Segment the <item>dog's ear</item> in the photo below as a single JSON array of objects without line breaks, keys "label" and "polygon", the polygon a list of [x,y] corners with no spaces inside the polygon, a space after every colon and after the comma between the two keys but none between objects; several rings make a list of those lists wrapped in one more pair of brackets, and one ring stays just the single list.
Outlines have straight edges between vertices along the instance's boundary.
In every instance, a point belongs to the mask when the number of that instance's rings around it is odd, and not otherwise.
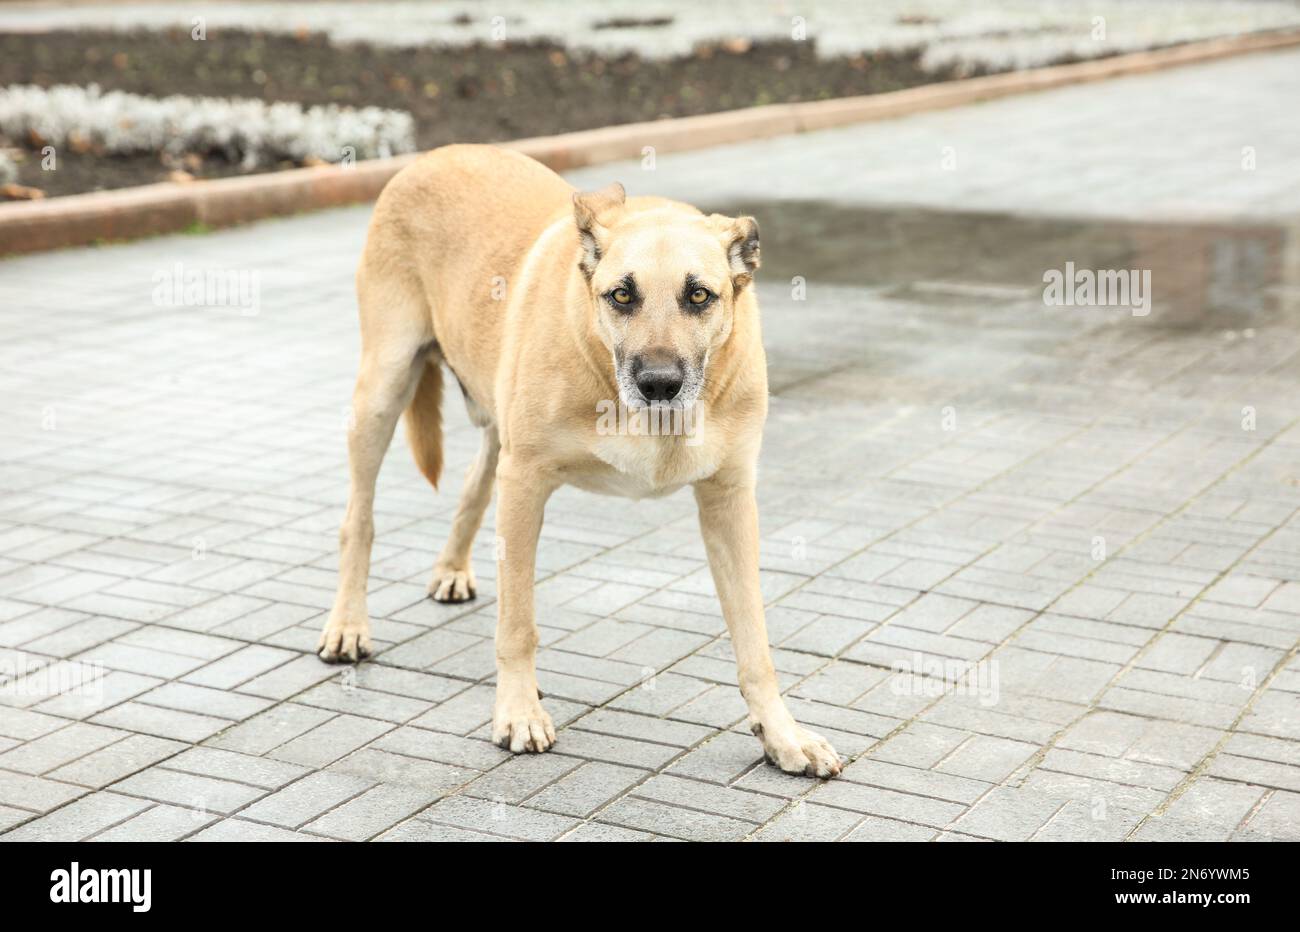
[{"label": "dog's ear", "polygon": [[755,272],[760,267],[760,249],[758,223],[753,217],[745,216],[734,218],[714,214],[710,218],[721,237],[725,248],[734,288],[738,292],[751,282]]},{"label": "dog's ear", "polygon": [[605,248],[612,214],[626,202],[625,190],[621,184],[613,183],[593,192],[575,193],[573,197],[575,220],[579,233],[582,250],[579,261],[579,266],[587,278],[591,278]]}]

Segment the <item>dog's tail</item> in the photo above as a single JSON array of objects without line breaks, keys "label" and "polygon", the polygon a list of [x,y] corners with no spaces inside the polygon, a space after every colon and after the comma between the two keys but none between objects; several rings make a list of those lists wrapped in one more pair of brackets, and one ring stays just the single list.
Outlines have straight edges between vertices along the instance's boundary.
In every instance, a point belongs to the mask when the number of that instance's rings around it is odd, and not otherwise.
[{"label": "dog's tail", "polygon": [[407,438],[418,467],[432,485],[437,488],[443,463],[441,406],[443,390],[443,380],[440,363],[437,359],[431,359],[425,366],[412,401],[405,411]]}]

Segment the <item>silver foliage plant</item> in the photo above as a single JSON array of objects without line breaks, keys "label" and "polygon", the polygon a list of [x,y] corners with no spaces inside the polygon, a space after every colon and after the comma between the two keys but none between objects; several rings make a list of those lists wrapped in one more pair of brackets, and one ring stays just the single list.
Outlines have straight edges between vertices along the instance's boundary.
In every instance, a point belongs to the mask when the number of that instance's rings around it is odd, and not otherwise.
[{"label": "silver foliage plant", "polygon": [[[955,68],[959,73],[1032,66],[1077,58],[1083,59],[1192,40],[1300,26],[1300,7],[1292,0],[1012,0],[776,0],[745,3],[685,3],[680,0],[494,0],[490,5],[478,0],[391,0],[296,2],[257,0],[207,0],[199,6],[174,1],[60,5],[0,4],[0,28],[87,27],[110,29],[190,29],[195,11],[224,27],[293,34],[302,30],[323,33],[336,43],[359,41],[383,46],[460,48],[479,42],[549,40],[567,47],[608,55],[629,52],[655,59],[690,54],[696,43],[743,37],[758,40],[790,40],[797,16],[822,57],[917,50],[927,71]],[[1100,16],[1106,23],[1106,39],[1094,38],[1094,20]]]},{"label": "silver foliage plant", "polygon": [[287,160],[300,163],[308,160],[339,161],[350,155],[358,159],[384,157],[415,149],[415,123],[408,112],[375,107],[353,108],[332,105],[305,107],[296,103],[174,95],[159,99],[120,91],[101,92],[100,87],[12,85],[0,89],[0,135],[21,143],[35,136],[54,147],[88,148],[108,154],[168,153],[178,155],[190,152],[218,155],[251,169]]}]

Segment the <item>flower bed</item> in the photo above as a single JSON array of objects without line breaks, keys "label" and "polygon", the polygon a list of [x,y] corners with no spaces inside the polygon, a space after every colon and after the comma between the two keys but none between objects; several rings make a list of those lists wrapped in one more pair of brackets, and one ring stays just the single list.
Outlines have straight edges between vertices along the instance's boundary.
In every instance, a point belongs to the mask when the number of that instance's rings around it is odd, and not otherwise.
[{"label": "flower bed", "polygon": [[[349,145],[357,156],[404,149],[407,129],[400,116],[373,120],[344,111],[408,113],[416,149],[454,142],[492,142],[761,105],[881,93],[966,76],[1100,57],[1198,39],[1300,25],[1300,5],[1267,1],[1191,0],[1174,5],[1163,0],[993,0],[975,5],[964,0],[813,0],[804,3],[712,7],[655,0],[606,0],[600,4],[549,0],[503,0],[488,7],[476,2],[232,3],[215,1],[193,9],[185,5],[131,2],[66,6],[14,3],[0,4],[0,85],[76,86],[57,106],[76,108],[75,120],[49,110],[36,91],[18,89],[33,99],[1,145],[18,151],[18,182],[57,195],[174,179],[218,177],[344,158]],[[227,99],[190,114],[192,104],[165,105],[174,96]],[[57,170],[50,170],[35,141],[56,138]],[[114,91],[151,99],[148,103],[113,96]]]},{"label": "flower bed", "polygon": [[384,157],[415,149],[414,123],[409,113],[373,107],[357,109],[333,105],[306,107],[296,103],[174,95],[159,99],[120,91],[103,92],[97,87],[15,85],[0,89],[0,136],[39,148],[46,146],[111,156],[150,153],[213,155],[248,169],[290,161],[301,164],[316,161]]}]

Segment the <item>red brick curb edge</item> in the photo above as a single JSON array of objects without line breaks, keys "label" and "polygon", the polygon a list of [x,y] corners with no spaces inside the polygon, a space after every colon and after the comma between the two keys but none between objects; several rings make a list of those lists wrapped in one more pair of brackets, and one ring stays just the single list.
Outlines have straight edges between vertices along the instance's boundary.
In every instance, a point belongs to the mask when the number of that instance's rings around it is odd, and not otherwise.
[{"label": "red brick curb edge", "polygon": [[[1083,62],[933,84],[882,94],[803,103],[764,106],[689,117],[623,125],[504,143],[560,171],[608,161],[640,158],[646,146],[661,154],[890,118],[1015,94],[1141,73],[1237,55],[1300,45],[1300,31],[1284,31],[1213,40]],[[392,176],[420,155],[416,154],[360,162],[350,167],[331,165],[209,181],[158,184],[43,200],[0,204],[0,256],[183,231],[195,227],[222,227],[259,219],[373,200]]]}]

